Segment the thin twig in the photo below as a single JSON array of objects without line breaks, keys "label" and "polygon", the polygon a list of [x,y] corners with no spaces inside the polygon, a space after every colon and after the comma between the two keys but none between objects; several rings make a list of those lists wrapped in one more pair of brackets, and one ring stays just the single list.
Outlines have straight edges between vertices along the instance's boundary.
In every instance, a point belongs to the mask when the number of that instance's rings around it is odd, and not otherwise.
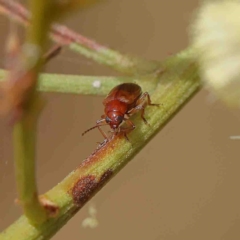
[{"label": "thin twig", "polygon": [[[38,82],[37,90],[44,92],[52,92],[67,93],[87,95],[91,95],[106,96],[112,88],[119,84],[129,82],[133,82],[141,85],[142,89],[146,91],[152,92],[156,87],[156,81],[149,81],[149,78],[139,77],[135,79],[130,77],[125,77],[103,76],[85,76],[73,75],[55,74],[51,74],[41,73]],[[6,80],[7,71],[0,68],[0,83]]]},{"label": "thin twig", "polygon": [[[156,61],[146,61],[146,60],[122,54],[118,52],[108,48],[92,40],[77,33],[62,25],[58,24],[54,24],[52,27],[51,36],[53,40],[61,45],[68,45],[71,50],[75,51],[80,53],[86,57],[90,58],[97,62],[108,66],[118,71],[128,74],[133,74],[142,75],[146,74],[153,73],[161,69],[161,64]],[[20,4],[12,0],[0,0],[0,12],[5,14],[14,19],[25,26],[29,26],[31,18],[29,12]]]},{"label": "thin twig", "polygon": [[45,64],[53,58],[60,54],[61,50],[62,50],[62,46],[60,45],[57,45],[53,46],[45,55],[44,53],[43,59],[43,63]]}]

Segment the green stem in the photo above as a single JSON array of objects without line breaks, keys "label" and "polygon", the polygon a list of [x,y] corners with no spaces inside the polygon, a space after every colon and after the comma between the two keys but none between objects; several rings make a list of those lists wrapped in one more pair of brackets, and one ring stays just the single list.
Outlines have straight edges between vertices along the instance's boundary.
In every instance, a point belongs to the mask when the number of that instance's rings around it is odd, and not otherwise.
[{"label": "green stem", "polygon": [[[22,205],[25,216],[26,216],[31,224],[36,225],[43,223],[48,217],[47,209],[39,201],[36,181],[35,176],[35,159],[36,131],[38,115],[42,104],[36,89],[38,74],[43,62],[42,57],[47,40],[48,32],[50,25],[53,20],[54,12],[53,4],[51,1],[36,0],[30,1],[32,17],[32,23],[27,32],[28,37],[24,45],[22,59],[23,66],[21,70],[26,73],[22,78],[18,79],[19,85],[24,85],[24,81],[28,83],[27,88],[21,92],[22,96],[22,100],[15,109],[11,110],[17,117],[15,120],[13,135],[16,180],[20,203]],[[11,69],[10,75],[14,73],[15,69]],[[9,81],[12,81],[10,76]]]},{"label": "green stem", "polygon": [[39,81],[38,88],[40,91],[47,92],[53,92],[70,93],[74,94],[95,95],[105,96],[112,88],[118,84],[125,82],[129,82],[132,81],[131,78],[121,77],[110,77],[88,76],[68,75],[56,74],[41,74]]},{"label": "green stem", "polygon": [[[129,82],[133,82],[141,85],[144,91],[152,91],[156,86],[156,81],[153,80],[149,81],[149,76],[141,77],[134,79],[130,77],[96,76],[81,76],[75,75],[53,74],[46,74],[44,73],[40,75],[38,83],[38,90],[44,92],[54,92],[67,93],[89,95],[93,95],[106,96],[112,88],[119,84]],[[0,82],[5,80],[7,72],[4,70],[0,69]]]},{"label": "green stem", "polygon": [[[78,38],[76,37],[73,43],[69,45],[70,50],[72,50],[83,55],[88,58],[92,59],[97,62],[104,65],[108,66],[120,72],[130,75],[139,75],[139,76],[147,74],[153,73],[161,69],[161,65],[159,62],[155,61],[149,61],[139,58],[127,55],[124,55],[114,50],[108,48],[104,46],[98,46],[94,48],[90,48],[86,45],[81,43],[82,42],[78,42]],[[68,33],[66,30],[66,38]]]},{"label": "green stem", "polygon": [[34,224],[43,222],[47,217],[47,213],[40,204],[38,199],[35,175],[35,150],[36,128],[36,114],[24,114],[21,120],[15,124],[14,129],[13,135],[15,162],[15,170],[17,187],[19,194],[19,200],[24,210],[26,217]]},{"label": "green stem", "polygon": [[138,115],[132,118],[137,127],[129,136],[131,143],[127,142],[124,137],[120,136],[115,137],[109,142],[103,145],[85,160],[82,163],[76,170],[71,173],[60,183],[44,195],[44,197],[58,205],[60,209],[59,215],[52,219],[50,219],[36,228],[30,225],[24,215],[0,235],[0,240],[17,240],[21,239],[30,240],[48,239],[59,230],[95,193],[99,191],[104,184],[127,164],[167,122],[200,87],[197,68],[191,57],[190,51],[186,51],[168,60],[164,64],[166,71],[158,79],[159,83],[157,88],[151,95],[153,103],[161,103],[164,107],[147,107],[145,116],[150,124],[150,127],[144,124]]}]

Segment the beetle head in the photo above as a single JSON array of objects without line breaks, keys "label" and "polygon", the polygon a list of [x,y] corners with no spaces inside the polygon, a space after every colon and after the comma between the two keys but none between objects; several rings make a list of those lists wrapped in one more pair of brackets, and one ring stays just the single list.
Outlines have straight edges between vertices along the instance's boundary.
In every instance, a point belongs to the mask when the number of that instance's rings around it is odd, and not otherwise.
[{"label": "beetle head", "polygon": [[108,123],[112,129],[117,129],[124,119],[124,115],[121,113],[117,111],[111,111],[110,113],[109,111],[105,119],[106,123]]}]

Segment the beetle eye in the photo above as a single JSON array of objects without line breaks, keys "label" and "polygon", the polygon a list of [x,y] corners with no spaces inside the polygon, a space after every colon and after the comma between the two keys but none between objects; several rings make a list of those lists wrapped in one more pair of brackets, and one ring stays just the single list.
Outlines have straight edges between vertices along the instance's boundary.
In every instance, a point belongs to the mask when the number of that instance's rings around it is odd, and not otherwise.
[{"label": "beetle eye", "polygon": [[105,119],[106,123],[109,123],[111,121],[109,117],[106,117]]},{"label": "beetle eye", "polygon": [[123,118],[123,116],[117,116],[117,120],[118,122],[122,122]]}]

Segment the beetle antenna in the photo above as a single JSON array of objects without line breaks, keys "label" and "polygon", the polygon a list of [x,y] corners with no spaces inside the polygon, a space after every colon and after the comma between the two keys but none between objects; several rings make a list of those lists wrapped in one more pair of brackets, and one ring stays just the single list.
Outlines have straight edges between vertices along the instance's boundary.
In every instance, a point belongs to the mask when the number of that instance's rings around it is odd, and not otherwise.
[{"label": "beetle antenna", "polygon": [[88,132],[94,129],[104,125],[109,125],[107,124],[103,124],[101,125],[97,125],[88,129],[82,133],[82,136],[86,134]]},{"label": "beetle antenna", "polygon": [[95,126],[88,129],[82,133],[82,136],[86,134],[88,132],[98,127],[98,125]]}]

